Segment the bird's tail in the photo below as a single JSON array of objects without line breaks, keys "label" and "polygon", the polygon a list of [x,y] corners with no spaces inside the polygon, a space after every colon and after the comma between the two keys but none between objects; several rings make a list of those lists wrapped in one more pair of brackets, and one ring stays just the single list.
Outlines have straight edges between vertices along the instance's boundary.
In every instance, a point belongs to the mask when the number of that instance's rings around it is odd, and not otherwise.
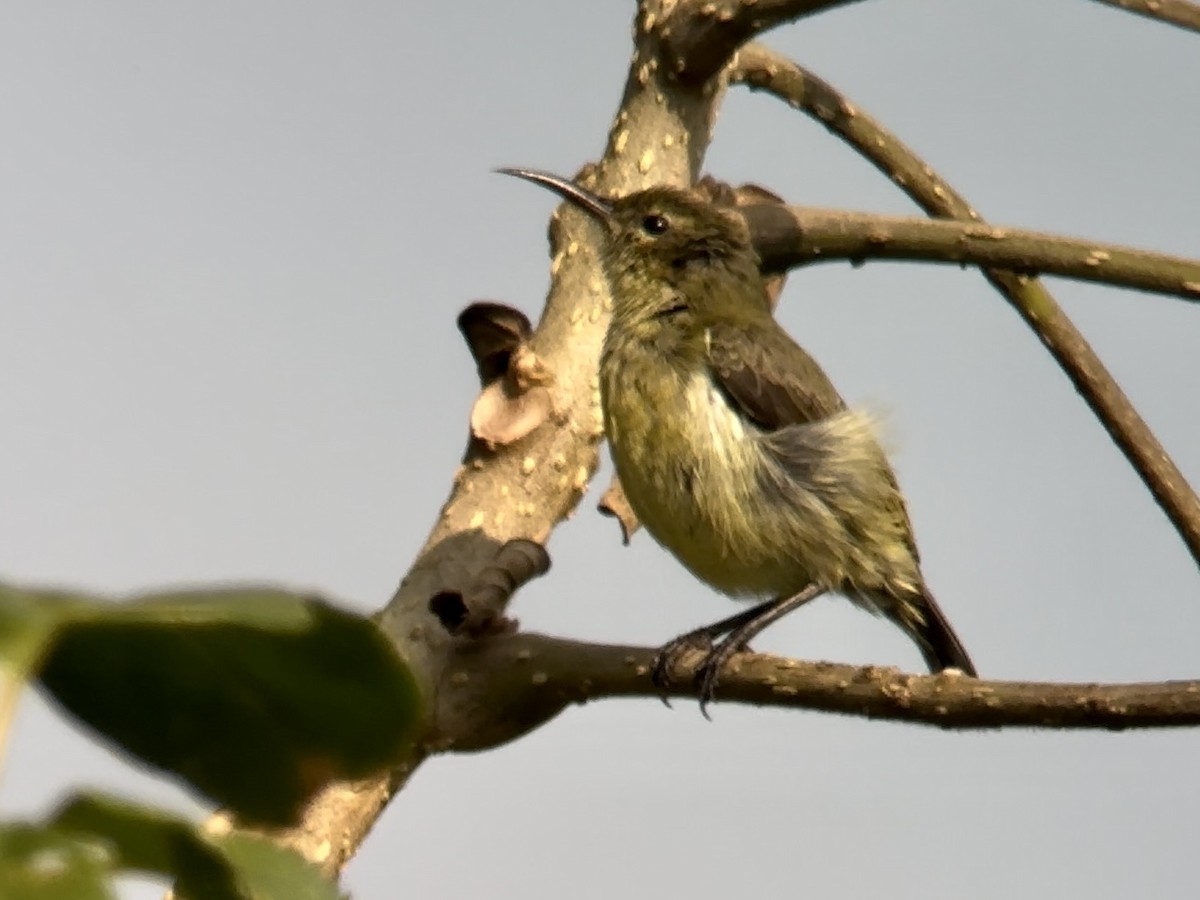
[{"label": "bird's tail", "polygon": [[977,672],[966,650],[928,588],[921,584],[919,595],[907,598],[903,606],[908,607],[901,612],[903,626],[918,646],[931,672],[935,672],[950,668],[956,668],[973,677],[977,677]]}]

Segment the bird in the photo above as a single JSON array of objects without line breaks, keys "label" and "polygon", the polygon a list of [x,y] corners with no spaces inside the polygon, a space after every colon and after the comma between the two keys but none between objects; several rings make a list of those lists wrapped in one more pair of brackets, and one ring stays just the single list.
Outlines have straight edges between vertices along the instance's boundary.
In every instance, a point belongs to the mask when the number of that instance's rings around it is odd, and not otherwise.
[{"label": "bird", "polygon": [[849,407],[822,368],[774,318],[745,219],[692,189],[658,185],[609,200],[557,175],[532,169],[506,168],[497,171],[547,187],[601,225],[601,264],[612,296],[612,315],[604,339],[599,369],[603,418],[615,470],[632,509],[653,538],[702,581],[733,599],[760,599],[752,608],[669,641],[656,656],[651,675],[665,691],[680,655],[698,648],[705,654],[695,673],[701,711],[707,718],[723,665],[768,625],[825,592],[835,592],[898,625],[916,645],[931,673],[951,669],[977,678],[975,666],[925,582],[905,501],[869,414]]}]

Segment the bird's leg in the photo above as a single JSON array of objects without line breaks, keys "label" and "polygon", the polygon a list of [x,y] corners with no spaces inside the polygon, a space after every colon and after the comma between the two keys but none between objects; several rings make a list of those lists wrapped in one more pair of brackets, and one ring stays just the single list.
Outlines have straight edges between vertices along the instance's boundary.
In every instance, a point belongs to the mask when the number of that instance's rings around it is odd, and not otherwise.
[{"label": "bird's leg", "polygon": [[[685,633],[667,642],[656,654],[651,669],[652,682],[664,691],[674,683],[669,670],[689,651],[702,651],[707,655],[711,653],[715,639],[742,627],[770,610],[779,601],[768,600],[742,612],[706,626]],[[670,706],[664,693],[663,702]]]},{"label": "bird's leg", "polygon": [[709,718],[706,707],[713,698],[721,669],[733,655],[742,650],[752,638],[782,617],[824,593],[827,588],[816,584],[810,584],[799,592],[791,596],[768,601],[753,608],[747,613],[725,621],[733,624],[719,633],[728,632],[726,637],[710,650],[696,673],[696,681],[699,691],[700,709],[705,718]]},{"label": "bird's leg", "polygon": [[[701,687],[701,711],[708,717],[704,709],[712,694],[720,668],[732,655],[745,647],[749,640],[782,616],[820,595],[826,589],[810,585],[795,595],[764,601],[747,610],[714,623],[688,632],[666,643],[656,654],[651,670],[652,682],[665,692],[673,682],[670,671],[683,655],[691,651],[705,652],[705,659],[697,670],[696,681]],[[722,635],[729,636],[714,648],[713,642]],[[664,692],[663,702],[670,706]]]}]

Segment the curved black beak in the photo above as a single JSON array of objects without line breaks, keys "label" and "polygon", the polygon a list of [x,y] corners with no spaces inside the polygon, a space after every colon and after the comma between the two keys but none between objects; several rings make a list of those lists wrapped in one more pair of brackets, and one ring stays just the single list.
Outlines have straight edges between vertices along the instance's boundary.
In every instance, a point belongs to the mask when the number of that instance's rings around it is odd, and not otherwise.
[{"label": "curved black beak", "polygon": [[526,180],[545,187],[579,208],[583,210],[611,229],[613,225],[612,220],[612,207],[610,203],[568,180],[552,174],[532,169],[502,167],[493,171]]}]

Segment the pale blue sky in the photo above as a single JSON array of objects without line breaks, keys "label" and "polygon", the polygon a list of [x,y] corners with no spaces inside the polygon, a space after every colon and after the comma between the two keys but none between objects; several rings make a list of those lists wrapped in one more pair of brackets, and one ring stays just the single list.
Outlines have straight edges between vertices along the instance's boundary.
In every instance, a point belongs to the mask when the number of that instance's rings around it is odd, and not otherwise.
[{"label": "pale blue sky", "polygon": [[[443,4],[224,2],[179,6],[115,0],[106,4],[12,2],[0,14],[0,499],[0,577],[120,592],[182,582],[248,578],[316,588],[369,612],[388,598],[433,521],[460,453],[477,380],[453,319],[466,302],[486,296],[538,314],[546,286],[546,193],[489,174],[494,165],[532,165],[569,174],[600,152],[628,63],[631,2]],[[344,879],[356,897],[717,898],[773,892],[834,898],[1191,897],[1200,734],[953,734],[818,715],[715,706],[711,725],[689,705],[626,700],[581,708],[501,751],[428,762],[384,817]],[[824,365],[847,397],[885,409],[930,583],[985,676],[1014,679],[1145,680],[1200,676],[1200,598],[1196,567],[1119,453],[1015,314],[970,271],[876,264],[818,267],[793,276],[779,318]],[[1199,38],[1090,2],[930,0],[922,4],[860,3],[769,37],[889,124],[993,220],[1193,255],[1200,252]],[[623,549],[612,523],[593,514],[594,495],[552,539],[553,573],[521,593],[513,609],[527,627],[578,637],[653,644],[732,610],[643,535]],[[1050,284],[1193,482],[1200,483],[1200,309],[1177,300],[1056,282]],[[804,117],[769,99],[732,93],[708,160],[718,178],[757,180],[796,203],[901,213],[912,209],[892,186]],[[21,708],[0,794],[3,815],[39,814],[75,784],[111,788],[201,814],[181,791],[133,771],[29,696]],[[774,627],[758,646],[799,656],[919,667],[918,656],[899,630],[828,599]],[[131,883],[127,898],[159,895]]]}]

